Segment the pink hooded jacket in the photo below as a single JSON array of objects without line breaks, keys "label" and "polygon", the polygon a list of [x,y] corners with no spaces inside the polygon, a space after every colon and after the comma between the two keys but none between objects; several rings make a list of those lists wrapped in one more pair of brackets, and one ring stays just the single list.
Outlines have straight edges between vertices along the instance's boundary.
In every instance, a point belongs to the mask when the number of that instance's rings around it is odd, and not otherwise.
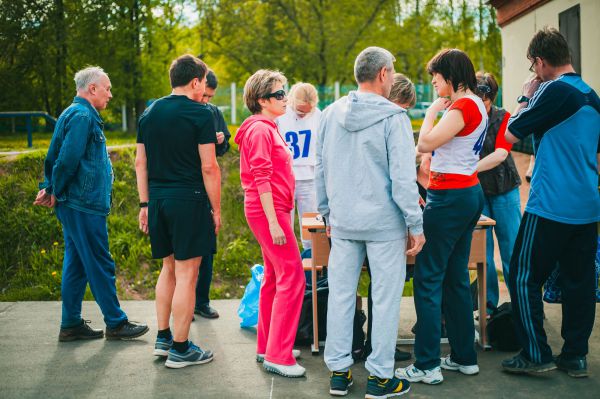
[{"label": "pink hooded jacket", "polygon": [[274,207],[277,213],[281,212],[290,213],[293,207],[295,184],[295,179],[292,168],[291,154],[287,145],[279,133],[275,123],[261,114],[251,116],[244,121],[237,132],[234,140],[238,144],[240,153],[240,168],[241,184],[245,194],[245,215],[252,217],[265,216],[260,200],[260,194],[267,192],[272,192]]}]

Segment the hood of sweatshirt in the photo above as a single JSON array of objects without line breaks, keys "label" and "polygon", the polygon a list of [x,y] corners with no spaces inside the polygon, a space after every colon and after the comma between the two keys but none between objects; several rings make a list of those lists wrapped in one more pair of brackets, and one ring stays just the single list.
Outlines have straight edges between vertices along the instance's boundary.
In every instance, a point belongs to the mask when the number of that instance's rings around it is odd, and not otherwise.
[{"label": "hood of sweatshirt", "polygon": [[277,129],[277,126],[275,122],[260,114],[256,114],[251,116],[245,120],[239,128],[235,136],[234,140],[238,145],[242,142],[244,138],[249,132],[253,126],[257,123],[265,123],[271,126],[275,129]]},{"label": "hood of sweatshirt", "polygon": [[336,114],[339,122],[344,128],[350,132],[357,132],[365,129],[389,117],[407,111],[381,96],[373,93],[369,93],[352,91],[348,94],[346,102],[340,104],[341,108]]}]

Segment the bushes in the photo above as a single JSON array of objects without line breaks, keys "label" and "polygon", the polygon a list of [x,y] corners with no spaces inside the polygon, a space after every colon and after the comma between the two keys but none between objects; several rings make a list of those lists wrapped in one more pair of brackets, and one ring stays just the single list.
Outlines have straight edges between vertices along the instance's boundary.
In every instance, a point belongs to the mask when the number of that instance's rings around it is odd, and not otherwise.
[{"label": "bushes", "polygon": [[[64,245],[60,225],[52,210],[32,206],[42,175],[43,161],[46,153],[37,152],[20,156],[14,161],[0,163],[0,219],[0,301],[23,300],[54,300],[60,298],[60,283]],[[160,261],[151,259],[149,239],[139,231],[137,219],[139,209],[134,166],[135,148],[123,148],[112,152],[111,157],[116,178],[113,190],[113,207],[108,219],[110,249],[117,266],[117,289],[122,299],[153,299],[154,288],[161,266]],[[238,173],[239,155],[234,145],[231,151],[219,160],[222,170],[223,187],[222,206],[223,227],[218,240],[218,252],[215,258],[212,298],[240,297],[243,293],[243,288],[250,276],[249,266],[262,261],[260,249],[246,223],[243,210],[243,194]],[[88,290],[86,297],[91,298]]]}]

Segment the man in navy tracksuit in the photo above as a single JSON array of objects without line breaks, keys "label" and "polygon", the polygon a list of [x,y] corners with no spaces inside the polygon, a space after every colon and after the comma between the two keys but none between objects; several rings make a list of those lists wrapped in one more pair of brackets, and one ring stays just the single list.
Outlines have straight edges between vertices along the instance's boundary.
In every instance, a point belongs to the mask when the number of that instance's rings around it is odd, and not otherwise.
[{"label": "man in navy tracksuit", "polygon": [[[573,69],[566,39],[554,28],[545,28],[535,34],[529,45],[527,56],[538,77],[524,86],[524,95],[518,98],[520,106],[509,121],[506,136],[507,140],[514,143],[533,134],[536,161],[532,177],[530,195],[519,230],[510,264],[509,283],[517,334],[523,349],[518,355],[501,363],[504,369],[511,372],[541,372],[558,368],[575,377],[587,377],[586,355],[595,317],[595,256],[597,249],[597,223],[600,219],[600,196],[598,190],[598,155],[600,151],[600,98]],[[561,334],[565,343],[559,355],[553,358],[543,326],[542,286],[558,263],[560,272],[559,282],[563,295],[563,322]]]}]

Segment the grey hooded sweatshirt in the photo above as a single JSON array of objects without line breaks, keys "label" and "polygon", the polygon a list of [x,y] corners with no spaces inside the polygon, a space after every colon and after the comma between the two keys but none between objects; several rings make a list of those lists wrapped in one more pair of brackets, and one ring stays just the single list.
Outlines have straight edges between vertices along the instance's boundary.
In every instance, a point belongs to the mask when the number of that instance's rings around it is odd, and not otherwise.
[{"label": "grey hooded sweatshirt", "polygon": [[408,229],[412,235],[423,234],[422,213],[418,201],[418,191],[416,183],[415,147],[411,125],[405,110],[377,94],[353,91],[328,107],[322,114],[316,152],[315,182],[317,195],[318,210],[326,219],[331,228],[332,237],[342,239],[372,241],[386,241],[404,238]]}]

